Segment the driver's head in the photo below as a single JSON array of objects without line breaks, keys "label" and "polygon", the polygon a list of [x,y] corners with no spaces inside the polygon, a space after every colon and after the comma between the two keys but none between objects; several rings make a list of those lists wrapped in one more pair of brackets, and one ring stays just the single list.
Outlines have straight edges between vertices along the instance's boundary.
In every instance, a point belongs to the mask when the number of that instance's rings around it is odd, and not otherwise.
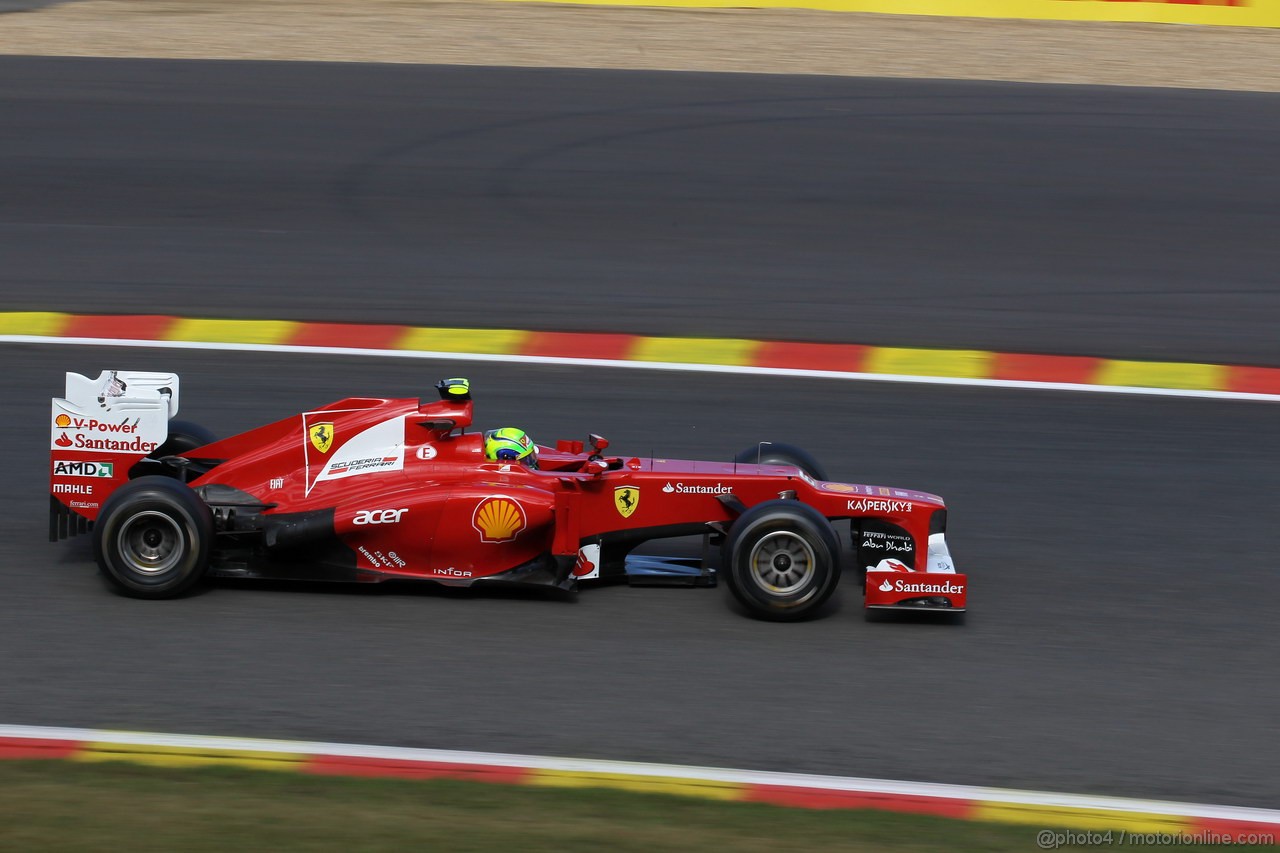
[{"label": "driver's head", "polygon": [[484,446],[486,459],[498,462],[518,462],[530,468],[537,469],[537,447],[525,432],[517,428],[500,428],[486,434]]}]

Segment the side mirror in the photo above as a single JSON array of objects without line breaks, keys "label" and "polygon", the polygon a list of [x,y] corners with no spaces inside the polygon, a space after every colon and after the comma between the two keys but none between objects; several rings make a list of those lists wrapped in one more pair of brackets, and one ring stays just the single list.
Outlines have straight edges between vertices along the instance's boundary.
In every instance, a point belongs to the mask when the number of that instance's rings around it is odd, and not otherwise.
[{"label": "side mirror", "polygon": [[609,441],[600,435],[592,433],[588,437],[593,453],[599,453],[609,446]]},{"label": "side mirror", "polygon": [[464,402],[471,399],[469,381],[464,378],[452,378],[441,380],[435,386],[442,400],[453,400]]},{"label": "side mirror", "polygon": [[584,465],[582,470],[590,475],[598,477],[609,469],[609,465],[605,460],[596,458],[588,460]]}]

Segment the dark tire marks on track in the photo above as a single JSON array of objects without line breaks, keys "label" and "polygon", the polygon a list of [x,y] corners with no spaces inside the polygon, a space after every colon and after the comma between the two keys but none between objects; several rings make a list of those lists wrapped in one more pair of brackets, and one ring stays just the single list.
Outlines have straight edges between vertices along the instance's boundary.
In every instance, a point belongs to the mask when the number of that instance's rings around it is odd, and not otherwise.
[{"label": "dark tire marks on track", "polygon": [[1280,365],[1273,329],[1280,310],[1274,275],[1280,260],[1273,234],[1279,191],[1280,95],[816,77],[327,64],[67,59],[0,57],[0,291],[5,309],[71,307],[81,310],[320,319],[863,342]]}]

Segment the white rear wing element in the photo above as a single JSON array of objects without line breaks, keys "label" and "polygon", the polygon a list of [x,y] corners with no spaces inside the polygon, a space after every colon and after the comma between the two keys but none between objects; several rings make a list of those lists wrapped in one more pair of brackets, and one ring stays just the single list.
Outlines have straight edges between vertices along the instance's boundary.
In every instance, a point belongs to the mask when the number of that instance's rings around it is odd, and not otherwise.
[{"label": "white rear wing element", "polygon": [[93,380],[75,373],[66,373],[66,397],[52,399],[51,432],[51,451],[86,451],[94,453],[148,454],[165,441],[168,435],[168,420],[177,413],[179,404],[179,379],[175,373],[106,370]]},{"label": "white rear wing element", "polygon": [[167,409],[167,419],[177,415],[179,400],[179,378],[175,373],[105,370],[94,380],[75,373],[66,373],[66,402],[87,411],[91,409],[101,412],[153,411],[158,401],[163,401]]}]

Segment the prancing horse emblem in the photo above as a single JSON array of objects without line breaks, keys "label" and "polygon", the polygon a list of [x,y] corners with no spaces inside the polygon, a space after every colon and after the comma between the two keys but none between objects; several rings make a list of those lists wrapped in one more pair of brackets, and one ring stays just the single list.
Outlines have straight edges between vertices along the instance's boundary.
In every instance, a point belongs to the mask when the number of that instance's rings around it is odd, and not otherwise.
[{"label": "prancing horse emblem", "polygon": [[311,425],[309,429],[309,435],[312,445],[321,453],[327,453],[331,446],[334,437],[333,424],[329,422]]},{"label": "prancing horse emblem", "polygon": [[614,493],[615,507],[623,518],[628,518],[636,511],[640,498],[640,491],[638,487],[630,486],[617,486]]}]

